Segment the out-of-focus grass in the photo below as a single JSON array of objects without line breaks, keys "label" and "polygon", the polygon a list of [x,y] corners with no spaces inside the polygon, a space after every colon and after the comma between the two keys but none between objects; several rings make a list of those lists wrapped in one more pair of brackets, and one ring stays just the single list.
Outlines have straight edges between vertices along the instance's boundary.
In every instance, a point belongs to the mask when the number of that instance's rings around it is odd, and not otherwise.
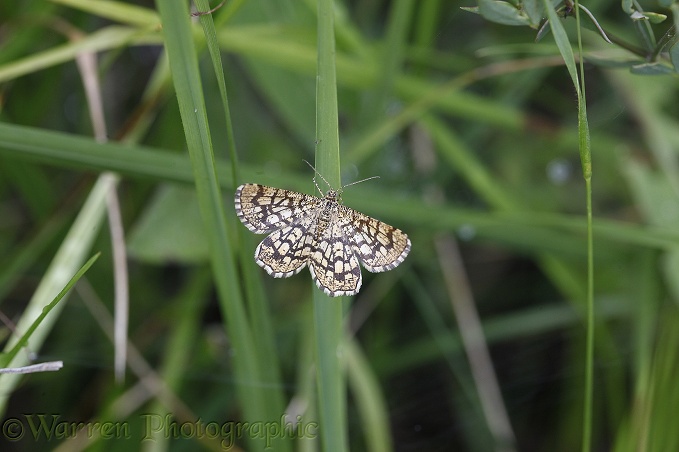
[{"label": "out-of-focus grass", "polygon": [[[71,276],[91,252],[103,253],[85,277],[92,289],[75,292],[40,325],[47,340],[30,350],[39,360],[62,359],[66,366],[60,372],[22,377],[20,386],[11,385],[3,420],[21,413],[53,413],[73,422],[118,421],[130,424],[130,439],[90,438],[86,443],[112,450],[130,446],[219,449],[219,442],[190,433],[181,441],[142,442],[147,416],[169,413],[182,422],[237,422],[296,421],[308,429],[306,438],[278,438],[278,449],[310,450],[323,447],[316,435],[325,431],[313,363],[316,342],[308,271],[286,280],[269,279],[251,259],[257,240],[235,220],[232,187],[247,180],[312,193],[311,173],[303,161],[332,143],[316,142],[317,2],[227,2],[203,28],[172,8],[158,15],[153,4],[74,0],[48,2],[27,1],[0,6],[0,309],[14,324],[25,325],[34,314],[25,307],[38,288]],[[584,301],[587,292],[585,198],[578,153],[577,107],[566,67],[556,65],[558,52],[547,38],[535,45],[530,29],[495,25],[441,0],[337,3],[334,8],[341,178],[343,183],[378,174],[382,179],[346,189],[344,203],[407,231],[413,241],[413,252],[399,268],[377,276],[364,271],[364,287],[345,312],[349,332],[342,360],[347,376],[346,422],[349,450],[485,450],[496,445],[481,411],[474,383],[446,296],[432,238],[440,232],[457,236],[517,443],[516,450],[573,451],[580,447],[585,354]],[[587,95],[593,166],[595,346],[593,449],[614,443],[616,450],[671,451],[677,443],[671,408],[676,405],[677,341],[679,183],[676,79],[632,75],[625,69],[586,65]],[[83,201],[98,194],[93,175],[109,170],[121,174],[120,197],[130,251],[130,339],[148,368],[135,361],[123,388],[112,383],[112,346],[95,319],[97,297],[112,311],[112,275],[107,230],[96,233],[97,218],[76,238],[64,234],[76,216],[92,211]],[[85,50],[100,52],[104,107],[113,142],[105,144],[93,140],[74,56]],[[637,30],[631,22],[594,4],[587,7],[621,39],[635,43]],[[612,61],[635,58],[584,30],[584,55]],[[176,101],[191,93],[198,95],[195,130]],[[40,447],[79,449],[85,444],[77,439],[39,439]],[[265,441],[250,430],[235,440],[237,445],[258,451]],[[180,47],[197,49],[198,64],[173,61]],[[216,45],[222,50],[224,85],[214,74]],[[211,141],[214,157],[192,140],[191,129]],[[211,182],[192,170],[197,161],[216,174]],[[235,144],[241,167],[235,177],[229,149]],[[199,222],[185,219],[194,206],[202,206]],[[26,438],[13,444],[26,451],[37,441]],[[574,20],[562,21],[573,43]],[[169,32],[169,64],[161,47]],[[233,289],[243,293],[243,303],[226,294]],[[179,242],[204,244],[187,251]],[[212,261],[212,277],[200,266]],[[319,111],[330,114],[333,106],[322,104]],[[77,258],[60,260],[65,250]],[[660,37],[663,25],[650,25]],[[225,245],[215,248],[214,235]]]}]

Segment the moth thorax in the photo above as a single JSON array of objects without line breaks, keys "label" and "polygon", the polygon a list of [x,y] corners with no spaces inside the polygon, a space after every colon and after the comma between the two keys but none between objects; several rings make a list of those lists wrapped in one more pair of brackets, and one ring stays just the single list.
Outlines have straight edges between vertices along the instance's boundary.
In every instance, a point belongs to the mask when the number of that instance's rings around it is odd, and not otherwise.
[{"label": "moth thorax", "polygon": [[326,192],[325,199],[330,200],[336,201],[338,196],[338,192],[335,190],[330,190]]}]

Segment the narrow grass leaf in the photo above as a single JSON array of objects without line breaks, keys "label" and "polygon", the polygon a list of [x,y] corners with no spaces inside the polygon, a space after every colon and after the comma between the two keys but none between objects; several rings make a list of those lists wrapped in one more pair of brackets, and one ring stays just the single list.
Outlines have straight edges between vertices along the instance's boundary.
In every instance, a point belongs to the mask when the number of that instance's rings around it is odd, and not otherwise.
[{"label": "narrow grass leaf", "polygon": [[[54,294],[60,292],[81,265],[93,242],[106,215],[106,197],[114,182],[113,178],[104,175],[99,177],[68,233],[64,239],[33,295],[16,326],[16,330],[22,332],[27,330],[41,314],[43,310],[54,298]],[[63,304],[58,304],[51,309],[51,314],[42,321],[41,326],[28,340],[28,348],[35,353],[39,351],[52,327],[59,317]],[[20,375],[2,375],[0,379],[0,412],[4,412],[10,396],[19,381]],[[20,367],[28,363],[27,357],[23,354],[18,354],[8,365],[15,367]],[[18,338],[12,337],[5,347],[6,351],[12,350]]]},{"label": "narrow grass leaf", "polygon": [[378,380],[367,359],[356,340],[347,338],[343,344],[343,354],[347,367],[349,386],[356,402],[361,420],[360,424],[362,428],[367,446],[366,450],[373,452],[388,452],[394,449],[390,427],[388,407]]},{"label": "narrow grass leaf", "polygon": [[106,0],[49,0],[55,3],[85,11],[97,16],[122,23],[142,27],[155,26],[159,25],[160,19],[155,11],[150,9],[126,3]]},{"label": "narrow grass leaf", "polygon": [[89,52],[94,53],[111,49],[115,49],[128,44],[157,44],[161,42],[160,35],[153,29],[143,30],[121,26],[110,26],[90,34],[82,39],[64,44],[0,66],[0,82],[4,82],[45,69],[52,66],[74,60],[79,54]]},{"label": "narrow grass leaf", "polygon": [[[336,451],[341,452],[347,450],[346,412],[346,394],[344,376],[340,357],[343,332],[343,298],[333,299],[326,295],[313,284],[314,324],[316,339],[316,367],[321,437],[324,452]],[[332,187],[339,188],[341,183],[340,172],[337,93],[335,62],[334,15],[334,4],[332,0],[318,0],[318,50],[316,124],[317,128],[316,169]]]},{"label": "narrow grass leaf", "polygon": [[[267,419],[267,399],[256,385],[263,380],[256,356],[250,323],[247,318],[241,294],[241,286],[236,269],[233,245],[228,241],[230,223],[226,221],[222,198],[217,178],[212,147],[196,53],[191,30],[187,5],[182,2],[172,3],[160,0],[156,3],[163,22],[165,42],[194,174],[196,188],[201,214],[210,246],[212,267],[221,307],[224,313],[227,331],[234,347],[235,386],[245,420],[249,422],[260,422],[275,419]],[[263,438],[250,437],[253,447],[264,447]]]},{"label": "narrow grass leaf", "polygon": [[21,348],[27,345],[29,339],[45,318],[52,310],[65,296],[72,288],[75,284],[89,269],[99,257],[100,253],[97,253],[88,260],[69,281],[66,285],[52,301],[43,308],[41,313],[16,342],[10,350],[2,355],[2,363],[0,363],[0,367],[5,367],[15,358]]}]

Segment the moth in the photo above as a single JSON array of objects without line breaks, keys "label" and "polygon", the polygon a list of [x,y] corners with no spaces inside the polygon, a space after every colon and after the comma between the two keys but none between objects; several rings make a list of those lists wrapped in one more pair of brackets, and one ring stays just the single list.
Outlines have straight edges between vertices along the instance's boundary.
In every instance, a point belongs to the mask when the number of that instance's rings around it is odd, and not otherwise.
[{"label": "moth", "polygon": [[[255,262],[275,278],[288,277],[298,273],[307,265],[315,284],[326,294],[333,297],[356,295],[361,288],[362,277],[359,263],[370,272],[383,272],[394,268],[404,261],[411,249],[411,241],[403,231],[343,205],[340,197],[342,188],[359,182],[354,182],[343,187],[339,190],[330,189],[321,197],[258,184],[244,184],[238,187],[235,194],[235,210],[240,221],[252,232],[258,234],[270,234],[256,247]],[[316,183],[317,189],[322,192]]]}]

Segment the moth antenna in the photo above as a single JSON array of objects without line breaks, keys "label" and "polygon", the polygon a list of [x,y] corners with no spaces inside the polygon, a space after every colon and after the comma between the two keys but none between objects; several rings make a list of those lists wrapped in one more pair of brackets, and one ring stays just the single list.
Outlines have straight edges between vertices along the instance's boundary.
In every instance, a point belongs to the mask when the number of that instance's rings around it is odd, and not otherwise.
[{"label": "moth antenna", "polygon": [[312,179],[315,186],[319,192],[322,197],[324,194],[318,185],[316,181],[316,178],[315,175],[313,179]]},{"label": "moth antenna", "polygon": [[[338,194],[345,188],[349,186],[353,185],[370,180],[379,178],[381,176],[374,176],[367,178],[347,184],[341,187],[337,190]],[[326,184],[332,190],[332,186],[328,182],[316,169],[313,165],[306,160],[304,158],[303,161],[309,165],[317,175],[321,177],[321,178]],[[325,193],[321,190],[316,182],[316,178],[314,176],[313,181],[320,193],[322,194]]]},{"label": "moth antenna", "polygon": [[[331,189],[333,188],[327,181],[316,169],[312,164],[307,161],[308,160],[303,159],[303,161],[309,165],[317,175],[321,177],[321,179],[325,182],[327,186]],[[314,183],[321,194],[322,195],[325,193],[321,190],[316,182],[316,178],[314,176],[313,181]]]},{"label": "moth antenna", "polygon": [[357,181],[347,184],[341,187],[342,189],[349,186],[353,185],[370,180],[380,178],[380,176],[373,176],[368,178],[367,178]]}]

